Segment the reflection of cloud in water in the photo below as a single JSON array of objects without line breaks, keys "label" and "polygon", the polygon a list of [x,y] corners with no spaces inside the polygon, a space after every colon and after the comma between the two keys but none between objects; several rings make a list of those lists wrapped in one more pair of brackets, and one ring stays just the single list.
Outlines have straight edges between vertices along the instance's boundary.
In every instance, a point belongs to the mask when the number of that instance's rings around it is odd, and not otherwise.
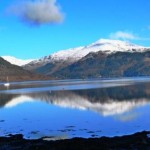
[{"label": "reflection of cloud in water", "polygon": [[29,133],[29,138],[32,137],[34,139],[39,139],[39,137],[43,137],[41,138],[46,141],[58,140],[62,140],[70,138],[68,137],[70,136],[66,133],[60,134],[62,133],[56,133],[58,132],[54,133],[56,132],[53,133],[51,132],[47,134],[44,133],[46,132],[36,131],[31,131],[30,135]]},{"label": "reflection of cloud in water", "polygon": [[50,136],[42,138],[44,141],[50,141],[54,140],[52,141],[61,140],[69,139],[69,137],[66,133],[66,135],[61,135],[63,136],[58,135],[56,136]]},{"label": "reflection of cloud in water", "polygon": [[127,113],[115,116],[115,119],[118,120],[123,121],[121,122],[126,122],[134,120],[139,116],[139,113],[135,112],[131,112]]}]

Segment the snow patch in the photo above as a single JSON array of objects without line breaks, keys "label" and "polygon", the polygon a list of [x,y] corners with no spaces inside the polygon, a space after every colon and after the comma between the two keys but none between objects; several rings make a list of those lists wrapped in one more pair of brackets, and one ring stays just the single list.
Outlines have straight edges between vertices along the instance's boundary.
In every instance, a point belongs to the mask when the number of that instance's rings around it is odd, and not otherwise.
[{"label": "snow patch", "polygon": [[16,58],[12,56],[3,56],[1,57],[12,64],[19,66],[22,66],[27,64],[31,62],[32,61],[34,61],[34,59],[30,59],[24,60]]}]

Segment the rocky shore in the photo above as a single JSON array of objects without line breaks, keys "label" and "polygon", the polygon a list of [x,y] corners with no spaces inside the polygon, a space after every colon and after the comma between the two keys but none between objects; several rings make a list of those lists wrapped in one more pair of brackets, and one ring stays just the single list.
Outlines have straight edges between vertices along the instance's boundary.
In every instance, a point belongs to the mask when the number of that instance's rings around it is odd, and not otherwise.
[{"label": "rocky shore", "polygon": [[111,149],[120,150],[132,149],[141,150],[149,150],[150,148],[150,138],[148,137],[150,133],[150,132],[146,131],[144,131],[142,132],[136,133],[132,135],[125,135],[127,136],[108,138],[109,137],[93,138],[86,139],[82,138],[75,138],[66,140],[48,141],[42,140],[45,138],[43,138],[36,140],[31,140],[23,139],[23,135],[20,134],[16,135],[11,135],[8,137],[0,137],[0,150],[46,150],[113,150]]}]

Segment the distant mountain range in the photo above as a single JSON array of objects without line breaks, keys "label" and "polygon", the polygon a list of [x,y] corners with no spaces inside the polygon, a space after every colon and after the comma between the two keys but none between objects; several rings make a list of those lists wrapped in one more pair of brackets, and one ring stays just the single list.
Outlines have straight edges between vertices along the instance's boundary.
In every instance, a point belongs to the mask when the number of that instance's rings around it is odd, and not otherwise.
[{"label": "distant mountain range", "polygon": [[52,76],[59,79],[72,78],[84,78],[107,77],[112,77],[135,76],[150,76],[150,48],[137,45],[128,42],[117,40],[101,39],[89,45],[70,49],[66,50],[62,50],[45,57],[35,60],[19,60],[14,58],[8,57],[3,57],[8,61],[13,64],[18,64],[27,70],[45,75]]},{"label": "distant mountain range", "polygon": [[46,75],[55,76],[55,77],[60,79],[71,78],[82,78],[105,77],[111,77],[134,76],[145,76],[150,75],[150,62],[150,50],[149,48],[133,44],[124,41],[116,40],[101,39],[87,46],[74,48],[66,50],[62,50],[48,56],[46,56],[38,60],[33,61],[28,64],[24,66],[24,69],[31,70],[35,72],[40,73]]},{"label": "distant mountain range", "polygon": [[0,81],[6,81],[7,76],[9,79],[9,81],[17,81],[32,80],[40,80],[47,79],[47,77],[45,77],[45,76],[30,72],[30,71],[25,70],[22,68],[18,66],[10,64],[9,62],[0,57]]}]

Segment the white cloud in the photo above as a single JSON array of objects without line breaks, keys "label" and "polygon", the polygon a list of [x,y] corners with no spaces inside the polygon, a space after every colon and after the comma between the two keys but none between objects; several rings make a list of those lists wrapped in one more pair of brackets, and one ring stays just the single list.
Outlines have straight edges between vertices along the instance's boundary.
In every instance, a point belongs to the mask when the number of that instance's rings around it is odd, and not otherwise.
[{"label": "white cloud", "polygon": [[129,40],[135,40],[140,39],[138,37],[131,33],[122,31],[118,31],[114,33],[112,33],[108,36],[112,39],[116,39]]},{"label": "white cloud", "polygon": [[26,23],[33,25],[37,25],[48,24],[59,23],[63,21],[64,16],[60,9],[59,5],[56,2],[56,0],[27,0],[22,2],[21,2],[16,5],[14,5],[9,8],[9,12],[14,15],[18,17],[19,17],[20,20]]}]

